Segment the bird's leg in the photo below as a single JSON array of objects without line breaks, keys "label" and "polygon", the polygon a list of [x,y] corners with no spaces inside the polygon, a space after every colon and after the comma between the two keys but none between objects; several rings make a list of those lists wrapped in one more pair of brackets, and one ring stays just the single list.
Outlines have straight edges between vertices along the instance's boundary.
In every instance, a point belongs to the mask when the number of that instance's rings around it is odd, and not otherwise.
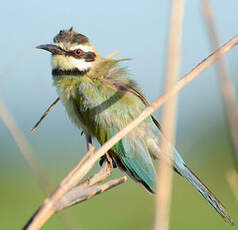
[{"label": "bird's leg", "polygon": [[99,164],[102,168],[102,166],[105,160],[106,161],[113,167],[111,168],[117,168],[117,166],[115,162],[111,156],[110,153],[106,153],[105,155],[100,158]]},{"label": "bird's leg", "polygon": [[[106,160],[109,164],[110,162],[111,167],[113,168],[117,168],[117,165],[116,164],[110,155],[111,154],[106,153],[103,157],[100,158],[99,164],[102,168],[103,162]],[[90,145],[92,145],[92,137],[90,136],[85,135],[87,148],[88,152],[90,148]],[[81,135],[85,134],[84,133],[82,130]]]},{"label": "bird's leg", "polygon": [[90,148],[90,147],[92,144],[92,140],[91,136],[89,136],[85,135],[87,148],[88,152]]}]

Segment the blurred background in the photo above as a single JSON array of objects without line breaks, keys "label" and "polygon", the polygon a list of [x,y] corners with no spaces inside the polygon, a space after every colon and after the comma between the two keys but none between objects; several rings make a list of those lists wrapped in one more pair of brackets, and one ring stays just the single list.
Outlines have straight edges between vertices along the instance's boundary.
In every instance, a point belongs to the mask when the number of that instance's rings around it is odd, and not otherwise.
[{"label": "blurred background", "polygon": [[[151,103],[163,93],[166,74],[167,42],[171,1],[140,1],[136,0],[106,1],[31,1],[27,0],[17,1],[8,0],[1,3],[0,26],[1,30],[0,47],[0,95],[8,107],[28,141],[54,188],[76,164],[86,151],[85,142],[79,131],[70,121],[61,103],[57,104],[33,135],[29,132],[48,106],[56,99],[57,95],[51,79],[50,54],[34,48],[38,45],[52,42],[53,37],[61,30],[73,26],[75,30],[88,36],[101,55],[105,56],[119,49],[121,53],[117,58],[133,58],[131,62],[125,63],[132,78],[136,80]],[[233,151],[214,65],[212,66],[179,93],[177,133],[177,148],[188,164],[225,205],[236,223],[238,223],[238,206],[226,179],[227,171],[234,168]],[[88,201],[64,211],[70,218],[70,222],[79,229],[152,229],[154,222],[154,198],[129,179],[125,184]],[[22,156],[20,151],[2,120],[0,120],[0,229],[20,229],[39,206],[46,196],[39,185],[32,171]],[[171,229],[233,229],[226,224],[198,193],[183,178],[174,175],[171,216]],[[197,64],[211,53],[207,30],[201,11],[200,0],[186,2],[181,68],[181,76],[187,73]],[[237,15],[238,4],[236,0],[212,1],[220,39],[223,44],[237,34],[238,14]],[[238,48],[234,48],[226,57],[228,68],[236,89],[238,85],[237,71]],[[55,215],[42,229],[66,229]],[[115,169],[112,177],[117,177],[122,174]],[[160,118],[161,108],[155,115]]]}]

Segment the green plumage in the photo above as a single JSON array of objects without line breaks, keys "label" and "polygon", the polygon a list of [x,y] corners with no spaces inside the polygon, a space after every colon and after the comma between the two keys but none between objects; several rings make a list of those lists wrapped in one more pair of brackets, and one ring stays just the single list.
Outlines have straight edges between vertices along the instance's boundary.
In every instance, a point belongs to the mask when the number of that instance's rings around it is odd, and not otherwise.
[{"label": "green plumage", "polygon": [[[121,60],[115,60],[101,59],[96,65],[93,70],[82,76],[65,76],[55,77],[54,81],[62,101],[65,106],[70,117],[76,125],[83,129],[86,135],[96,137],[100,144],[104,143],[124,127],[144,110],[146,106],[145,101],[142,100],[141,97],[145,100],[134,82],[128,78],[124,69],[119,67],[118,64]],[[145,143],[146,135],[151,132],[152,119],[148,118],[137,128],[125,137],[110,150],[111,155],[121,168],[129,174],[132,178],[141,183],[152,193],[155,189],[155,181],[156,175],[152,161]]]},{"label": "green plumage", "polygon": [[[77,33],[72,29],[67,30],[63,30],[58,33],[54,39],[54,44],[46,44],[37,47],[46,50],[52,53],[52,73],[55,85],[60,96],[60,98],[73,122],[79,127],[83,129],[84,133],[87,137],[96,137],[100,144],[104,144],[108,140],[135,118],[144,110],[148,103],[134,82],[127,77],[126,71],[118,66],[118,62],[129,59],[115,60],[111,60],[100,57],[95,48],[89,41],[85,35]],[[156,173],[152,162],[152,158],[157,158],[162,154],[159,149],[160,143],[164,138],[160,131],[160,125],[152,115],[146,119],[113,147],[109,152],[117,165],[136,181],[143,185],[149,192],[154,192],[156,185]],[[227,222],[234,223],[221,203],[187,166],[176,149],[172,146],[173,152],[173,166],[176,172],[188,180]]]}]

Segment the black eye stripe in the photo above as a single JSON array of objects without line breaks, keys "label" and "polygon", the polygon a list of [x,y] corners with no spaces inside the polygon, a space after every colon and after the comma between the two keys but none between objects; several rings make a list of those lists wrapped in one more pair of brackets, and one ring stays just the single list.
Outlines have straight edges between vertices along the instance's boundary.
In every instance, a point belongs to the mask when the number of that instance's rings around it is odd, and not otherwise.
[{"label": "black eye stripe", "polygon": [[96,57],[96,54],[93,52],[87,52],[84,58],[85,58],[85,61],[88,62],[94,61]]},{"label": "black eye stripe", "polygon": [[67,50],[66,55],[71,56],[78,59],[83,59],[81,58],[85,59],[86,62],[90,62],[95,60],[96,56],[96,54],[94,52],[90,51],[86,52],[82,50],[81,49],[81,54],[79,55],[75,54],[75,53],[77,49],[72,51],[68,51]]}]

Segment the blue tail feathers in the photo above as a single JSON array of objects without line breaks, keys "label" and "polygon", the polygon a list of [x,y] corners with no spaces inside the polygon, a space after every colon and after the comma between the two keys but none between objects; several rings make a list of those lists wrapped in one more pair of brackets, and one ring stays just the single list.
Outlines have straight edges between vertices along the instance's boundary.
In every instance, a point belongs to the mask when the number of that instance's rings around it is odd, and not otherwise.
[{"label": "blue tail feathers", "polygon": [[222,204],[214,195],[201,181],[185,164],[185,168],[182,172],[180,171],[181,174],[195,187],[201,194],[210,204],[223,218],[225,221],[231,224],[234,224],[231,218],[225,209]]},{"label": "blue tail feathers", "polygon": [[225,221],[231,224],[234,224],[231,218],[228,214],[222,204],[214,195],[201,181],[186,165],[177,151],[174,149],[175,154],[174,165],[175,169],[193,185],[201,194],[210,204],[223,218]]}]

